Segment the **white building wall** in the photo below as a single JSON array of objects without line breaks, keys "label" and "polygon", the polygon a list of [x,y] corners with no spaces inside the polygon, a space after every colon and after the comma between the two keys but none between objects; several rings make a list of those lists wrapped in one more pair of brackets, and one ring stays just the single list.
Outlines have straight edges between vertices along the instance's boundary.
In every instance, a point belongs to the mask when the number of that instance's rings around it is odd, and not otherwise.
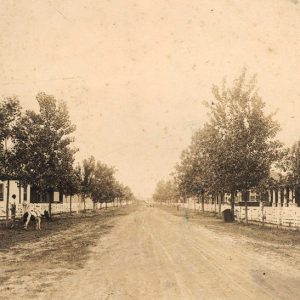
[{"label": "white building wall", "polygon": [[[19,181],[11,180],[9,184],[10,185],[9,190],[9,203],[13,203],[14,202],[17,204],[21,204],[25,202],[28,203],[30,202],[30,187],[28,186],[26,187],[27,191],[27,201],[24,201],[24,187],[19,187]],[[0,179],[0,183],[3,184],[3,201],[0,201],[0,207],[6,207],[7,195],[7,181],[1,181]],[[16,195],[15,201],[12,197],[14,195]]]}]

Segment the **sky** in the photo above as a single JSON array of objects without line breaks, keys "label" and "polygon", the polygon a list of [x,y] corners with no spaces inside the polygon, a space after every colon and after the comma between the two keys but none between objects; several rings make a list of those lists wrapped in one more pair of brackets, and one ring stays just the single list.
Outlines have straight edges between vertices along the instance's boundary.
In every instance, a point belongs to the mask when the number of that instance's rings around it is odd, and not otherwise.
[{"label": "sky", "polygon": [[35,97],[38,92],[43,91],[67,102],[72,122],[78,127],[75,133],[76,145],[81,149],[76,155],[78,162],[91,155],[118,169],[116,176],[121,182],[131,187],[135,194],[150,197],[158,180],[168,177],[173,170],[182,150],[188,146],[192,135],[208,118],[203,101],[212,99],[211,88],[213,84],[219,85],[225,76],[229,83],[241,73],[243,68],[247,67],[249,75],[257,74],[259,93],[266,103],[266,111],[277,111],[276,119],[281,123],[280,139],[289,146],[300,138],[300,3],[296,0],[245,0],[229,1],[172,0],[167,1],[151,0],[109,0],[105,1],[87,0],[1,0],[0,8],[0,97],[17,95],[25,109],[39,109]]}]

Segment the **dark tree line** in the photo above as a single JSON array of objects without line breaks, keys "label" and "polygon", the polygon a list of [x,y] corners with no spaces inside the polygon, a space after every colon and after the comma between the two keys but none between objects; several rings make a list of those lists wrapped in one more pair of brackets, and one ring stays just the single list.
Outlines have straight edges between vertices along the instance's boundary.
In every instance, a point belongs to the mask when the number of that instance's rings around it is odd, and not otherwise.
[{"label": "dark tree line", "polygon": [[[80,194],[83,200],[88,196],[95,202],[110,202],[116,199],[127,199],[133,196],[129,188],[121,185],[114,177],[115,169],[99,161],[97,163],[93,157],[84,160],[82,164],[75,166],[75,155],[78,149],[73,146],[74,139],[72,135],[76,127],[72,124],[65,102],[56,100],[53,96],[39,93],[36,98],[39,105],[39,111],[27,110],[23,112],[19,101],[16,97],[3,99],[0,103],[0,176],[2,180],[7,180],[7,196],[6,219],[8,220],[10,189],[10,180],[17,179],[22,186],[32,185],[42,197],[48,192],[59,191],[71,197],[76,194]],[[49,200],[49,211],[51,215],[51,200]]]},{"label": "dark tree line", "polygon": [[[280,127],[278,122],[274,120],[274,114],[266,114],[264,102],[259,95],[257,91],[255,76],[247,80],[245,70],[240,77],[236,79],[230,88],[224,81],[221,87],[212,86],[213,100],[206,103],[209,119],[200,129],[193,134],[190,145],[183,151],[179,162],[176,166],[173,178],[174,183],[181,198],[196,197],[202,202],[202,210],[204,206],[204,194],[210,194],[213,199],[224,198],[224,193],[230,193],[232,210],[234,210],[235,196],[238,191],[242,193],[242,200],[245,204],[246,218],[247,224],[247,200],[248,190],[255,190],[271,188],[275,183],[270,177],[271,168],[283,174],[284,183],[295,188],[300,188],[300,145],[298,141],[291,149],[284,149],[282,144],[276,137]],[[158,188],[154,195],[157,199]]]}]

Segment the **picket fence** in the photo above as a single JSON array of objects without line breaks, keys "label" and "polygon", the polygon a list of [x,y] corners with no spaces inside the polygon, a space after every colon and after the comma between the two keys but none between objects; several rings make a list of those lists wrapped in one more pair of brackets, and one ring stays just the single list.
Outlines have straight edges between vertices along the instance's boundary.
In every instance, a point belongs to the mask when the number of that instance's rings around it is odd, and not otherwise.
[{"label": "picket fence", "polygon": [[[255,207],[248,207],[248,222],[253,223],[262,224],[288,228],[299,229],[300,227],[300,207],[292,206],[289,207],[277,206],[278,207],[262,206],[263,205]],[[235,217],[238,222],[245,222],[245,207],[239,206],[235,206],[235,212],[234,210]],[[202,207],[200,203],[181,203],[180,207],[192,210],[201,211]],[[204,211],[214,213],[218,213],[219,209],[218,204],[212,204],[204,203]],[[221,204],[221,213],[226,209],[230,209],[230,204]],[[172,203],[171,206],[177,206],[179,203]]]},{"label": "picket fence", "polygon": [[[52,203],[51,208],[52,214],[70,213],[70,203]],[[72,203],[71,208],[72,213],[77,213],[84,210],[84,203],[80,202],[74,202],[76,203]],[[30,203],[30,207],[34,208],[38,208],[40,211],[49,210],[49,204],[47,203]],[[104,208],[106,207],[105,203],[96,203],[94,208],[94,203],[86,203],[85,208],[87,210],[99,209]],[[25,206],[22,204],[17,204],[16,207],[16,218],[20,218],[23,214],[25,211]],[[6,218],[6,210],[4,206],[0,206],[0,220],[2,220]],[[107,203],[107,207],[111,207],[115,205],[116,207],[116,204],[112,203]],[[11,212],[9,212],[9,218],[11,218]],[[122,205],[123,206],[125,205],[125,201]],[[129,205],[132,202],[128,202]],[[119,205],[120,207],[120,202]]]}]

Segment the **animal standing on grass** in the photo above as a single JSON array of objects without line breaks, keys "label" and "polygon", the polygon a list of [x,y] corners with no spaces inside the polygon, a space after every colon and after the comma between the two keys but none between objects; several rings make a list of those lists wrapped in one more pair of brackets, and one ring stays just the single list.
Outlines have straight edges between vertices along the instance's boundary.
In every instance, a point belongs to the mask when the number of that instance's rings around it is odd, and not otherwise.
[{"label": "animal standing on grass", "polygon": [[25,213],[23,215],[23,222],[25,223],[24,228],[26,231],[27,229],[27,227],[30,221],[35,221],[37,230],[41,230],[41,221],[42,215],[40,209],[33,207],[31,207],[27,206],[26,209]]}]

